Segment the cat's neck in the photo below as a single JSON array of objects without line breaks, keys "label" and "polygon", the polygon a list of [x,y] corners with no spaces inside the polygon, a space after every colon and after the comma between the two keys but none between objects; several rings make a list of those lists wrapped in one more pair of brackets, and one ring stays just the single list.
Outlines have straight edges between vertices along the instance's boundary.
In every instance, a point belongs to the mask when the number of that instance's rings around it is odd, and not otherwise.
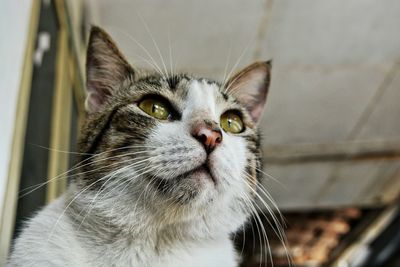
[{"label": "cat's neck", "polygon": [[[209,239],[213,239],[222,237],[226,238],[229,233],[209,233],[202,220],[190,220],[182,222],[168,222],[162,218],[155,217],[150,210],[140,210],[128,205],[111,205],[112,201],[108,203],[103,201],[100,207],[98,203],[88,200],[84,193],[77,198],[77,187],[71,186],[66,199],[66,206],[69,205],[66,214],[74,224],[74,228],[79,232],[78,236],[85,239],[85,242],[89,242],[98,245],[105,245],[126,243],[135,246],[140,246],[147,249],[156,252],[183,242],[190,243]],[[122,199],[117,199],[120,201],[115,203],[120,203]],[[113,209],[118,212],[113,213]]]}]

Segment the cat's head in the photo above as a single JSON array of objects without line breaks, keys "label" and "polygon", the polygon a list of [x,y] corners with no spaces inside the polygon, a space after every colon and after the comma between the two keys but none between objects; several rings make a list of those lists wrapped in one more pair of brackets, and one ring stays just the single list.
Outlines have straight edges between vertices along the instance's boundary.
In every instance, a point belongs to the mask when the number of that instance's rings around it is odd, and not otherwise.
[{"label": "cat's head", "polygon": [[107,34],[99,28],[92,27],[87,56],[87,95],[86,106],[88,114],[80,143],[81,152],[85,154],[80,182],[86,189],[85,194],[91,194],[93,202],[113,210],[111,217],[140,218],[150,224],[158,221],[159,225],[183,224],[195,225],[199,229],[223,229],[227,232],[233,231],[244,222],[251,212],[249,204],[255,193],[258,177],[258,171],[261,167],[259,136],[257,127],[265,102],[270,79],[271,64],[267,62],[254,63],[236,74],[224,83],[188,75],[141,71],[130,65]]}]

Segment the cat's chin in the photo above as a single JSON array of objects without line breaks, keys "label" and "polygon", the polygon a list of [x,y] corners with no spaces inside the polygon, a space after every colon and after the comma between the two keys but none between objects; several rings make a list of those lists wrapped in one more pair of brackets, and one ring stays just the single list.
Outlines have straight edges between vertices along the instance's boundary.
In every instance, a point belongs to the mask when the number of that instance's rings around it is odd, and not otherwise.
[{"label": "cat's chin", "polygon": [[160,194],[168,199],[173,199],[177,202],[186,206],[187,204],[201,205],[207,203],[214,198],[217,191],[218,181],[207,163],[203,163],[203,164],[175,177],[170,177],[166,178],[161,176],[150,176],[148,177],[154,187]]}]

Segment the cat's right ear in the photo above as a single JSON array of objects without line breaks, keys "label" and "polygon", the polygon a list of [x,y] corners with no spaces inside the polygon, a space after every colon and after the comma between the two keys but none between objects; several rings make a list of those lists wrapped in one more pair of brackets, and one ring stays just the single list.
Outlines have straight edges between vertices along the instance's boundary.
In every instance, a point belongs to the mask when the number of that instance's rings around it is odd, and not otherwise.
[{"label": "cat's right ear", "polygon": [[110,36],[102,29],[96,26],[92,26],[89,39],[87,54],[86,68],[87,82],[87,96],[85,104],[86,110],[90,113],[101,111],[104,106],[107,102],[109,97],[117,90],[125,80],[129,79],[134,80],[135,73],[133,69],[122,54]]}]

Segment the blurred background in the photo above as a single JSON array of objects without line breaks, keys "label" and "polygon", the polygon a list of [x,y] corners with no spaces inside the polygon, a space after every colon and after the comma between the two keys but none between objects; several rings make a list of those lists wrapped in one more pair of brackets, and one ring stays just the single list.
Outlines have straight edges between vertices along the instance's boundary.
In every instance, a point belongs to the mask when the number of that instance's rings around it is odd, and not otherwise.
[{"label": "blurred background", "polygon": [[[68,177],[62,174],[74,165],[75,144],[84,115],[85,81],[84,72],[85,50],[90,24],[100,25],[111,34],[133,65],[148,68],[160,67],[175,71],[183,71],[221,80],[227,75],[255,61],[273,59],[272,82],[264,115],[261,122],[265,177],[262,185],[269,191],[285,218],[286,248],[295,266],[400,266],[400,215],[399,211],[400,177],[400,1],[396,0],[202,0],[174,0],[168,1],[110,0],[1,0],[0,5],[0,114],[1,118],[0,161],[0,265],[5,262],[13,239],[18,233],[21,223],[41,207],[61,194],[68,184]],[[267,211],[259,200],[260,216],[252,221],[243,232],[236,233],[233,237],[244,260],[242,266],[273,266],[289,266],[285,248],[269,224],[271,216],[263,216]],[[261,227],[265,227],[269,240],[270,252],[262,235]],[[266,197],[264,202],[273,205]]]}]

